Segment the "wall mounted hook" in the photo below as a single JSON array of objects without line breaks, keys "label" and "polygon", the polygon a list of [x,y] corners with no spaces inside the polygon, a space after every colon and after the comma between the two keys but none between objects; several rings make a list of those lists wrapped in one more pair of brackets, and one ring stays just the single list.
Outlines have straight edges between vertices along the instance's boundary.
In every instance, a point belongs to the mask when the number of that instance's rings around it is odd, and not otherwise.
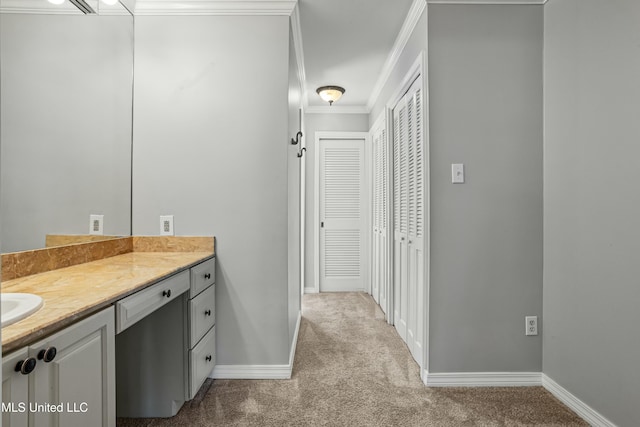
[{"label": "wall mounted hook", "polygon": [[300,141],[300,139],[303,135],[304,134],[300,131],[298,131],[294,140],[292,137],[291,142],[292,145],[297,145]]},{"label": "wall mounted hook", "polygon": [[306,150],[306,147],[302,147],[300,151],[297,153],[297,157],[300,158],[301,158]]}]

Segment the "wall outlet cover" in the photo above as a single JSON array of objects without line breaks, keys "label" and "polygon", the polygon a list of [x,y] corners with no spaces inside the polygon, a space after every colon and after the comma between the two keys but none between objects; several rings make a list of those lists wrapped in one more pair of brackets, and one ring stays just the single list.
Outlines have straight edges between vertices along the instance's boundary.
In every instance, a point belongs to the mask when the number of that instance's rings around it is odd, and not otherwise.
[{"label": "wall outlet cover", "polygon": [[526,316],[525,319],[526,327],[525,331],[525,335],[529,336],[533,336],[538,335],[538,320],[537,316]]},{"label": "wall outlet cover", "polygon": [[169,236],[173,236],[174,234],[174,216],[172,215],[161,215],[160,218],[160,235]]},{"label": "wall outlet cover", "polygon": [[104,235],[104,215],[90,214],[89,235]]}]

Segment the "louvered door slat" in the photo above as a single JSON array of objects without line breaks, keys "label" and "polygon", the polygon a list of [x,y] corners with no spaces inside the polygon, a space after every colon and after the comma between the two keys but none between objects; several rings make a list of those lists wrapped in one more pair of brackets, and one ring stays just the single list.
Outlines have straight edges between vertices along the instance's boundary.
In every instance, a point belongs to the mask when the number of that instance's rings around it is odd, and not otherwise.
[{"label": "louvered door slat", "polygon": [[407,111],[406,104],[401,107],[399,114],[399,128],[400,138],[399,149],[400,153],[399,166],[399,218],[400,227],[399,228],[401,233],[407,233],[408,223],[407,207],[408,197],[407,179],[408,171],[408,147],[406,142],[407,140]]},{"label": "louvered door slat", "polygon": [[423,127],[422,123],[423,119],[422,112],[421,91],[419,88],[414,96],[414,100],[416,121],[416,165],[415,169],[416,183],[417,190],[415,196],[416,226],[416,237],[422,237],[424,233],[424,161],[424,148]]},{"label": "louvered door slat", "polygon": [[393,166],[394,184],[394,230],[399,233],[400,229],[400,204],[401,206],[400,197],[400,135],[399,114],[394,109],[393,121],[394,119],[394,130],[393,147],[394,157],[393,161],[394,167]]}]

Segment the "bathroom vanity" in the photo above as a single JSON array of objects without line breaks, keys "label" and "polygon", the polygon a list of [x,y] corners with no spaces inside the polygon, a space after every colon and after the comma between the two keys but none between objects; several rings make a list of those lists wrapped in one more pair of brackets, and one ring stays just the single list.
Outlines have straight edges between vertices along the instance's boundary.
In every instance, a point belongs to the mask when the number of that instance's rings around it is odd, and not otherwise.
[{"label": "bathroom vanity", "polygon": [[192,399],[215,365],[215,252],[211,251],[183,252],[164,252],[161,246],[154,252],[132,252],[3,282],[3,292],[22,292],[38,294],[44,299],[44,306],[31,316],[2,329],[3,362],[2,385],[3,407],[2,426],[115,426],[116,416],[165,417],[175,415],[185,401]]}]

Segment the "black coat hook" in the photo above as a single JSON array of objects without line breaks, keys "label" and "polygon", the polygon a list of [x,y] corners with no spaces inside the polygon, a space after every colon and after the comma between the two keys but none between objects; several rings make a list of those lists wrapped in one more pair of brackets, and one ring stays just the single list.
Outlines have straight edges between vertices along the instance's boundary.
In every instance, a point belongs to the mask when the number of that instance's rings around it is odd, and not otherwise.
[{"label": "black coat hook", "polygon": [[297,157],[300,158],[301,158],[306,150],[306,147],[302,147],[300,151],[297,153]]},{"label": "black coat hook", "polygon": [[292,137],[291,142],[292,145],[297,145],[300,141],[300,139],[303,135],[304,134],[300,131],[298,131],[294,140]]}]

